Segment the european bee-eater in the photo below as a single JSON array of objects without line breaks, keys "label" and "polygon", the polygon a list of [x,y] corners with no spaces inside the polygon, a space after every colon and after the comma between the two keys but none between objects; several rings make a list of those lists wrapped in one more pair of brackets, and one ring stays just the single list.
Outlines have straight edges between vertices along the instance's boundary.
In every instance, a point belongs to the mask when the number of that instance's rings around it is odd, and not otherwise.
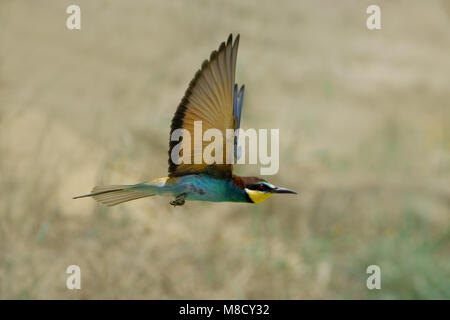
[{"label": "european bee-eater", "polygon": [[[111,206],[124,202],[150,196],[167,194],[175,196],[170,204],[174,206],[183,205],[186,200],[222,202],[235,202],[258,203],[263,201],[275,193],[297,193],[285,188],[277,187],[258,177],[240,177],[232,173],[233,167],[229,162],[207,164],[203,161],[198,164],[194,162],[182,162],[178,164],[174,162],[171,156],[173,150],[177,143],[171,139],[169,145],[169,172],[168,177],[160,178],[147,183],[143,183],[132,185],[120,185],[98,186],[94,187],[90,194],[79,196],[74,198],[91,197],[103,204]],[[202,121],[204,131],[212,128],[219,129],[225,137],[226,129],[239,129],[244,95],[244,85],[238,91],[238,86],[235,82],[235,75],[239,34],[233,43],[231,33],[227,41],[220,44],[219,49],[212,52],[209,59],[204,61],[200,70],[196,73],[174,115],[171,126],[171,134],[178,129],[186,130],[194,136],[194,121]],[[183,152],[189,148],[192,159],[201,151],[193,147],[182,139]],[[235,151],[237,147],[237,140],[234,136],[231,141]],[[228,140],[224,142],[224,150],[225,144],[231,142]]]}]

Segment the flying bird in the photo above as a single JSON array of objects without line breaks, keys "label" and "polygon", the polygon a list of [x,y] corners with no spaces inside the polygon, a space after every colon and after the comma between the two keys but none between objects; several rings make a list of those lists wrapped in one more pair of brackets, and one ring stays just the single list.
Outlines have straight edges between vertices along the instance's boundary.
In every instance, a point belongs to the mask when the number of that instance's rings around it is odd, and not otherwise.
[{"label": "flying bird", "polygon": [[[275,186],[258,177],[243,177],[233,174],[233,165],[228,162],[206,164],[203,159],[200,163],[189,161],[178,163],[173,161],[171,155],[178,142],[170,139],[169,146],[169,177],[159,178],[147,183],[141,183],[133,185],[119,185],[97,186],[88,194],[74,197],[74,199],[90,197],[107,206],[112,206],[128,201],[151,196],[168,194],[175,198],[169,203],[174,206],[184,205],[186,200],[195,201],[258,203],[275,194],[289,193],[296,194],[296,192],[288,189]],[[227,129],[239,130],[245,89],[244,85],[239,89],[235,81],[235,77],[237,54],[240,36],[238,34],[234,42],[231,33],[226,42],[222,42],[219,48],[211,53],[209,60],[205,60],[189,85],[173,117],[171,125],[171,137],[176,129],[183,129],[194,137],[194,122],[202,120],[202,131],[213,128],[220,130],[225,138]],[[183,149],[181,153],[189,148],[192,159],[202,151],[181,139]],[[238,157],[237,146],[237,136],[223,142],[225,150],[227,143],[232,143],[234,150],[234,158]]]}]

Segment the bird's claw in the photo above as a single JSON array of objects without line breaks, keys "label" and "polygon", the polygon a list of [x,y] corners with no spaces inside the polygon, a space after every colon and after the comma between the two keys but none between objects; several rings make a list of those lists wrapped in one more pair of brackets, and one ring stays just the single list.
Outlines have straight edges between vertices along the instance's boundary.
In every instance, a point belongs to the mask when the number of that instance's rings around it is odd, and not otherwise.
[{"label": "bird's claw", "polygon": [[185,194],[180,194],[182,195],[178,195],[175,199],[170,202],[171,205],[175,207],[178,206],[184,205],[185,203]]}]

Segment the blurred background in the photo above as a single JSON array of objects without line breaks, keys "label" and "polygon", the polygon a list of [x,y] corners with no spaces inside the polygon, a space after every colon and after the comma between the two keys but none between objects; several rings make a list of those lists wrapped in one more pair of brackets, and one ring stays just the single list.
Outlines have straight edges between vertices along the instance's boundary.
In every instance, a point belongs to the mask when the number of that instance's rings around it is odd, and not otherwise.
[{"label": "blurred background", "polygon": [[[0,299],[115,299],[119,298],[142,299],[240,299],[325,299],[450,298],[450,3],[446,1],[284,1],[179,1],[48,0],[44,1],[0,0]],[[204,59],[231,33],[241,35],[238,59],[237,81],[246,86],[242,128],[280,128],[280,173],[266,179],[299,192],[299,196],[275,196],[258,205],[191,202],[173,209],[168,198],[146,198],[107,209],[90,199],[72,200],[73,196],[89,192],[95,184],[132,184],[167,175],[167,155],[170,120],[187,86]],[[380,4],[382,29],[371,31],[366,28],[366,8],[371,4]],[[66,8],[73,3],[81,6],[81,31],[66,29]],[[66,290],[66,268],[73,263],[81,267],[81,290]],[[366,289],[366,268],[373,264],[381,267],[381,290]],[[236,166],[238,175],[259,175],[259,166]]]}]

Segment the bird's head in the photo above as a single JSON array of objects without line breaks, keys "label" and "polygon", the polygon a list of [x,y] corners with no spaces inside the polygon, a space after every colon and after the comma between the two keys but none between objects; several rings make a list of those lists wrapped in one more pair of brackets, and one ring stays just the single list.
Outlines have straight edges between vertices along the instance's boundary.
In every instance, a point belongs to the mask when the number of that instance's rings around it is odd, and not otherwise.
[{"label": "bird's head", "polygon": [[257,203],[261,202],[265,200],[274,194],[297,194],[295,191],[285,188],[275,186],[260,178],[253,177],[249,179],[246,179],[245,184],[245,189],[244,189],[247,194],[249,198],[253,203]]}]

